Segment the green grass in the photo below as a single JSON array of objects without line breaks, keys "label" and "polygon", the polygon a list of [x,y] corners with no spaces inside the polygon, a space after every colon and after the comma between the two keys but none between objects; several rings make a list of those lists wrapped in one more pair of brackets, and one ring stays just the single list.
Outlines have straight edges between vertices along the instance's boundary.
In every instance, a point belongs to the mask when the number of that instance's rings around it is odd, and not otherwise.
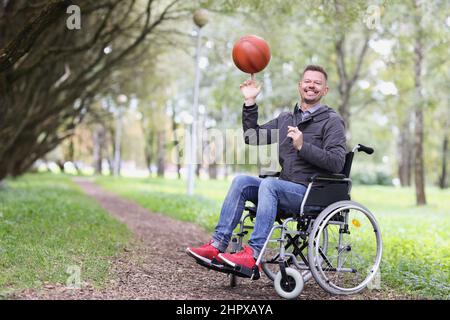
[{"label": "green grass", "polygon": [[399,189],[388,187],[369,187],[355,186],[353,194],[354,199],[362,203],[372,211],[376,216],[382,231],[384,246],[382,273],[383,280],[388,282],[392,286],[413,294],[429,297],[450,299],[450,289],[450,190],[441,190],[434,188],[427,188],[427,206],[415,206],[415,194],[413,188]]},{"label": "green grass", "polygon": [[28,175],[16,180],[8,180],[6,185],[0,189],[0,296],[4,297],[17,290],[25,288],[40,288],[44,282],[66,284],[75,269],[79,267],[81,284],[87,282],[96,287],[102,287],[106,280],[111,259],[131,240],[131,232],[123,225],[110,216],[93,200],[89,198],[66,176],[58,175],[38,174],[40,175]]},{"label": "green grass", "polygon": [[[427,188],[427,206],[419,207],[415,206],[414,190],[410,188],[403,189],[381,186],[359,186],[355,185],[352,192],[353,199],[368,207],[375,215],[380,225],[383,239],[383,257],[381,269],[382,283],[400,293],[426,298],[438,298],[449,299],[450,295],[450,190],[443,191],[432,187]],[[153,211],[163,213],[182,220],[195,222],[211,232],[218,219],[222,202],[225,196],[231,181],[196,181],[196,197],[186,197],[186,181],[153,178],[149,179],[99,177],[97,181],[108,189],[135,201]]]}]

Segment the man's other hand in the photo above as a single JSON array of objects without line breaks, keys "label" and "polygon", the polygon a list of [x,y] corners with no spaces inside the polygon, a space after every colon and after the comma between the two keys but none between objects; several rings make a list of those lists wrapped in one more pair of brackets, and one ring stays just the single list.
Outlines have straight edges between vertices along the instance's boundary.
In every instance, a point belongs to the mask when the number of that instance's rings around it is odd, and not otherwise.
[{"label": "man's other hand", "polygon": [[288,126],[288,130],[287,137],[292,138],[292,142],[295,149],[300,150],[303,144],[303,135],[301,131],[295,126]]}]

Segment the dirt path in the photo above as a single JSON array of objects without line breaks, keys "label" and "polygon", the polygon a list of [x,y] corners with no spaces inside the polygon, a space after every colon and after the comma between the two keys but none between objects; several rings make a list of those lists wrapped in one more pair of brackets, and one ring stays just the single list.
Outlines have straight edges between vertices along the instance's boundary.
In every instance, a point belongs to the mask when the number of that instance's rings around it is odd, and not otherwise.
[{"label": "dirt path", "polygon": [[[111,281],[107,285],[106,289],[99,291],[86,284],[80,289],[68,289],[64,285],[48,284],[41,291],[26,290],[14,296],[15,299],[172,299],[180,300],[191,299],[236,299],[240,300],[271,299],[279,299],[271,281],[263,275],[259,281],[253,281],[246,279],[239,279],[237,287],[233,288],[229,287],[229,278],[226,274],[210,271],[196,264],[194,260],[185,254],[185,247],[201,245],[209,240],[209,235],[199,227],[191,223],[178,221],[162,215],[152,213],[136,204],[104,190],[91,182],[81,179],[75,180],[88,195],[97,200],[108,212],[127,225],[135,235],[135,243],[121,255],[113,264],[111,271]],[[349,297],[341,296],[332,296],[321,289],[312,280],[307,283],[299,299],[373,299],[406,298],[396,296],[386,291],[365,291],[365,293]]]}]

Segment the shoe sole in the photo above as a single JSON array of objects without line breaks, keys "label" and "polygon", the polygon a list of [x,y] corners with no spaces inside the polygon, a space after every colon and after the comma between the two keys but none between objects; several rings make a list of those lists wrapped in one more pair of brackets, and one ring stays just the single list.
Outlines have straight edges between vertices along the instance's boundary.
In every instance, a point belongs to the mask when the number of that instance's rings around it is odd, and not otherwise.
[{"label": "shoe sole", "polygon": [[[245,268],[249,270],[252,270],[252,268],[247,268],[249,267],[243,266],[237,265],[237,264],[229,260],[228,260],[225,258],[220,254],[217,256],[220,257],[225,263],[234,268],[238,267],[238,266],[242,268]],[[258,268],[259,273],[261,268],[259,265]]]},{"label": "shoe sole", "polygon": [[224,261],[225,263],[234,268],[236,267],[236,264],[228,260],[221,255],[223,254],[219,254],[218,257]]},{"label": "shoe sole", "polygon": [[192,251],[188,248],[186,249],[186,253],[194,258],[202,261],[203,262],[210,264],[222,264],[224,263],[218,260],[217,261],[218,255],[217,257],[210,260],[200,255],[199,255]]},{"label": "shoe sole", "polygon": [[202,261],[206,263],[211,264],[212,260],[206,258],[200,255],[199,255],[192,251],[188,248],[186,249],[186,253],[194,258]]},{"label": "shoe sole", "polygon": [[255,267],[249,268],[245,266],[239,265],[229,260],[228,260],[219,254],[218,256],[224,261],[224,263],[229,265],[229,267],[233,268],[235,274],[242,277],[249,278],[252,280],[258,280],[260,277],[260,273],[261,271],[259,267],[257,269],[256,274],[254,268]]}]

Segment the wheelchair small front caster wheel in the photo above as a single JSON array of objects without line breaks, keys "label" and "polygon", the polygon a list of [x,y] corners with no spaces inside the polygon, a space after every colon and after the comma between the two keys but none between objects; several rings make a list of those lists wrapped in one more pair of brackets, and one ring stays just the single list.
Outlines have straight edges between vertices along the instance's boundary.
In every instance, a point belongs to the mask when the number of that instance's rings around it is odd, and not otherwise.
[{"label": "wheelchair small front caster wheel", "polygon": [[294,299],[298,297],[302,291],[304,286],[304,281],[302,275],[296,270],[292,268],[286,268],[286,279],[283,279],[281,271],[278,272],[274,280],[274,286],[276,291],[280,297],[287,299]]}]

